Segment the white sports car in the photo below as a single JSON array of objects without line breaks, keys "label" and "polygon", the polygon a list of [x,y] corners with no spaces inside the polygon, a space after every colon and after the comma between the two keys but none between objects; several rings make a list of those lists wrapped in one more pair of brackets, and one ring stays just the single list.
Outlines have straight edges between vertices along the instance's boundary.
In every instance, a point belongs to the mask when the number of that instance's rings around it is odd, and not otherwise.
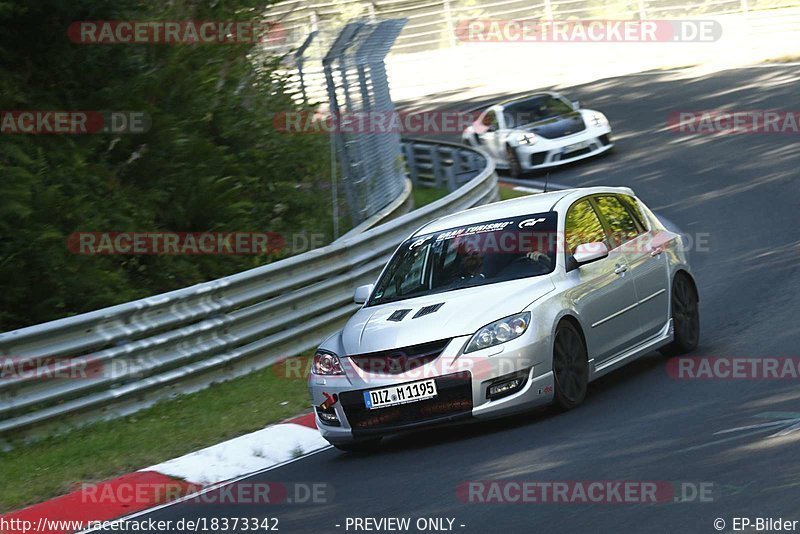
[{"label": "white sports car", "polygon": [[545,193],[482,206],[440,218],[422,227],[400,245],[375,283],[355,289],[355,302],[364,304],[337,333],[325,340],[316,352],[308,384],[319,430],[328,441],[345,450],[374,445],[383,435],[424,426],[475,418],[493,418],[551,402],[565,410],[580,405],[591,381],[657,348],[670,353],[685,353],[697,346],[699,334],[698,294],[680,235],[669,231],[628,188],[595,187]]},{"label": "white sports car", "polygon": [[597,111],[580,108],[579,102],[572,102],[557,93],[545,92],[491,106],[480,114],[477,120],[464,130],[461,140],[466,144],[484,149],[494,159],[498,168],[507,169],[512,176],[517,177],[528,171],[552,167],[576,161],[607,152],[613,147],[610,124],[605,115]]}]

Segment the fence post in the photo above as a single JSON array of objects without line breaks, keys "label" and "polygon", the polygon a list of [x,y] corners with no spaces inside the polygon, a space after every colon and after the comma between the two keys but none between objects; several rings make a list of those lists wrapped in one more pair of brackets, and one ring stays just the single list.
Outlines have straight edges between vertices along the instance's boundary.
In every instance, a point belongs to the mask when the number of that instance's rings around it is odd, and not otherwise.
[{"label": "fence post", "polygon": [[457,44],[455,32],[455,28],[453,24],[451,8],[450,4],[450,0],[443,0],[443,5],[445,21],[445,26],[448,33],[448,41],[451,47],[455,47]]}]

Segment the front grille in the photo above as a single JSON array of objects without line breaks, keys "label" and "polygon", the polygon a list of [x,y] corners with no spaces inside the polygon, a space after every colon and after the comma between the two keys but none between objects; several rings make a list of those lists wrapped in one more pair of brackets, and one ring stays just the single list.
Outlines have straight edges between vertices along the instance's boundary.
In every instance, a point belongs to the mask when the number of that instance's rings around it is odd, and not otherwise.
[{"label": "front grille", "polygon": [[572,152],[566,153],[562,155],[562,159],[569,159],[583,155],[591,153],[592,149],[591,147],[585,147],[587,148],[580,149]]},{"label": "front grille", "polygon": [[402,348],[349,356],[350,360],[361,369],[373,374],[398,374],[411,371],[435,360],[449,343],[450,339],[446,339]]},{"label": "front grille", "polygon": [[363,395],[364,390],[344,392],[339,395],[339,400],[353,431],[386,429],[415,423],[421,423],[443,417],[470,413],[473,405],[472,394],[471,374],[466,371],[436,378],[437,396],[431,399],[400,405],[371,410],[366,408]]}]

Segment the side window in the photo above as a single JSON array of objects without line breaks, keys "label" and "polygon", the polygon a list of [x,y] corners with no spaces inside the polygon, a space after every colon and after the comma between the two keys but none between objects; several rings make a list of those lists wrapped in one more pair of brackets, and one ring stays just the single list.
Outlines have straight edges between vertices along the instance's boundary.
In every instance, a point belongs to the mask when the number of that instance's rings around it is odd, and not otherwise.
[{"label": "side window", "polygon": [[602,225],[594,209],[588,200],[582,200],[572,205],[567,214],[565,221],[565,240],[568,254],[573,255],[578,245],[593,242],[606,242],[606,236]]},{"label": "side window", "polygon": [[605,218],[609,225],[612,237],[615,248],[626,242],[637,237],[642,232],[631,214],[617,197],[613,196],[602,196],[596,198],[596,202],[601,214]]},{"label": "side window", "polygon": [[491,132],[499,130],[499,123],[496,114],[494,110],[491,110],[487,112],[482,121],[483,125],[487,127],[487,131]]},{"label": "side window", "polygon": [[619,195],[618,197],[629,210],[636,220],[640,227],[640,230],[646,231],[648,227],[646,223],[647,219],[636,200],[630,196],[624,195]]}]

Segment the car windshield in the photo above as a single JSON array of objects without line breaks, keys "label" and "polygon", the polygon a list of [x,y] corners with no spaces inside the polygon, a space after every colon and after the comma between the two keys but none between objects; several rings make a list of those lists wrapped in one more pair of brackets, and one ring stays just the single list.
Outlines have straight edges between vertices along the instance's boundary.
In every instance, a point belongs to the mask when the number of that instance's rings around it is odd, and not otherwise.
[{"label": "car windshield", "polygon": [[542,95],[528,99],[508,104],[504,108],[503,114],[508,128],[512,128],[548,119],[569,113],[575,111],[572,107],[561,99],[548,95]]},{"label": "car windshield", "polygon": [[447,291],[548,274],[555,269],[556,233],[557,213],[548,212],[501,219],[454,228],[409,239],[399,247],[376,285],[368,306],[380,304]]}]

